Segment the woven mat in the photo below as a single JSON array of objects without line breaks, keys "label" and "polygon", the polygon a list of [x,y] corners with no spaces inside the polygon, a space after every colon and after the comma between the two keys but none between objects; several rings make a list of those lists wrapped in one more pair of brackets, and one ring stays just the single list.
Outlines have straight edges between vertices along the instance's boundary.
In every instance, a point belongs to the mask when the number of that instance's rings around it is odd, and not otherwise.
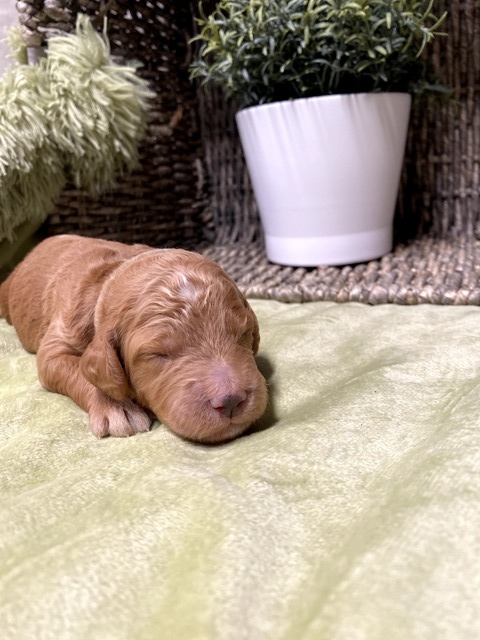
[{"label": "woven mat", "polygon": [[462,240],[457,237],[447,240],[425,236],[406,245],[398,245],[394,251],[381,259],[362,264],[340,267],[290,268],[272,264],[267,260],[262,244],[217,246],[204,249],[202,253],[220,264],[235,280],[246,295],[252,298],[264,298],[287,302],[326,301],[344,302],[353,301],[370,304],[396,303],[401,304],[437,304],[480,305],[480,242],[470,238]]}]

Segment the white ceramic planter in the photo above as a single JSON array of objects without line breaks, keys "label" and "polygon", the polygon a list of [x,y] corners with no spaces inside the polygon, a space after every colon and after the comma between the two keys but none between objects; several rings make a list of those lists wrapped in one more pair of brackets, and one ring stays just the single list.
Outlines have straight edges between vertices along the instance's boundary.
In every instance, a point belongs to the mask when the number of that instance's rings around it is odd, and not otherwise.
[{"label": "white ceramic planter", "polygon": [[389,252],[392,247],[393,221],[407,134],[411,102],[411,95],[404,93],[367,93],[316,97],[275,103],[246,108],[237,113],[236,120],[264,231],[267,255],[272,262],[294,266],[337,265],[355,263],[377,258]]}]

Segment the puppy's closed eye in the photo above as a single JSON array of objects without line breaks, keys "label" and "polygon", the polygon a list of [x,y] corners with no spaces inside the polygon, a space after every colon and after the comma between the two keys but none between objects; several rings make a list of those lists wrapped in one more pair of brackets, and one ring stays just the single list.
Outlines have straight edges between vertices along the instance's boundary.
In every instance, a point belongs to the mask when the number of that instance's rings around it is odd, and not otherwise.
[{"label": "puppy's closed eye", "polygon": [[166,351],[145,351],[140,351],[137,357],[143,360],[155,360],[160,362],[164,361],[165,362],[173,360],[175,358],[175,354],[171,352]]},{"label": "puppy's closed eye", "polygon": [[174,359],[174,355],[170,354],[172,353],[163,352],[159,352],[159,353],[152,354],[152,356],[157,358],[163,361],[170,361]]},{"label": "puppy's closed eye", "polygon": [[174,359],[177,355],[174,350],[160,348],[157,350],[142,348],[137,353],[134,359],[136,360],[157,362],[160,364],[164,362],[168,362]]},{"label": "puppy's closed eye", "polygon": [[171,335],[170,331],[161,332],[155,327],[148,333],[137,332],[134,338],[130,340],[130,352],[134,354],[134,358],[143,361],[154,361],[163,362],[172,360],[176,358],[180,355],[184,348],[181,342]]}]

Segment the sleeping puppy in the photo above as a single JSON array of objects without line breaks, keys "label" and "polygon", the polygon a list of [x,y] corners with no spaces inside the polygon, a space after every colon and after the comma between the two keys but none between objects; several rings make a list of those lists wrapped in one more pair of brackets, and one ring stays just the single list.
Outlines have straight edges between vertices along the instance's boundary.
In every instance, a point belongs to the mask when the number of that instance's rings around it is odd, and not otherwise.
[{"label": "sleeping puppy", "polygon": [[253,311],[234,283],[218,265],[196,253],[178,249],[153,249],[144,245],[133,245],[63,234],[44,240],[20,263],[0,288],[0,312],[15,328],[24,348],[37,354],[38,377],[46,389],[69,396],[88,413],[92,432],[97,436],[127,436],[150,429],[152,413],[175,433],[189,440],[212,443],[232,439],[246,430],[265,410],[267,399],[266,383],[253,360],[259,346],[259,327]]}]

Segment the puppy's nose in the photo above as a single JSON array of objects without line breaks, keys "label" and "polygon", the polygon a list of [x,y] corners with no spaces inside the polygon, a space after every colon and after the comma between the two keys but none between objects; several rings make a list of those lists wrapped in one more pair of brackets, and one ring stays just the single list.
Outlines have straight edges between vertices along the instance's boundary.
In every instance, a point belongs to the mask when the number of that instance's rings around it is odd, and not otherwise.
[{"label": "puppy's nose", "polygon": [[217,397],[210,400],[212,407],[226,417],[230,418],[237,413],[241,408],[241,406],[247,398],[247,395],[243,390],[236,393]]}]

